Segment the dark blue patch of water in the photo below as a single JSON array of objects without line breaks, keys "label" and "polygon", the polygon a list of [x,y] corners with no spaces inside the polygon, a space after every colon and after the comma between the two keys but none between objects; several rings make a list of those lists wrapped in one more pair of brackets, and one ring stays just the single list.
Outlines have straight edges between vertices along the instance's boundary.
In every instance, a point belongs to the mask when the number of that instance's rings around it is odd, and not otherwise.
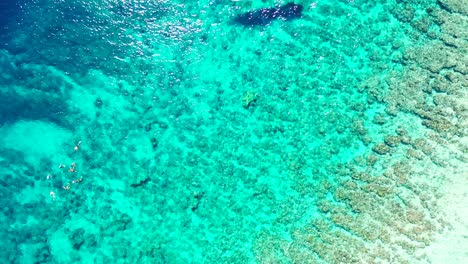
[{"label": "dark blue patch of water", "polygon": [[0,91],[0,126],[6,123],[12,123],[20,119],[39,120],[47,120],[65,127],[71,127],[71,125],[63,118],[67,112],[67,108],[63,101],[58,98],[54,98],[49,96],[31,93],[29,96],[25,97],[16,93],[14,90],[8,90],[6,91]]},{"label": "dark blue patch of water", "polygon": [[4,34],[4,31],[8,30],[8,24],[13,21],[16,17],[20,9],[20,4],[24,2],[25,1],[17,0],[1,0],[0,3],[0,34]]}]

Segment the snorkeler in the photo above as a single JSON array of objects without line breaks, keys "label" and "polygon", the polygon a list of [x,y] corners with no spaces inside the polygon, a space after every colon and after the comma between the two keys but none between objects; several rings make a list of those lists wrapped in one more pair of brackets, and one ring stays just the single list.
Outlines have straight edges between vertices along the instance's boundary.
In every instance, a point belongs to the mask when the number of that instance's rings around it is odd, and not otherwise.
[{"label": "snorkeler", "polygon": [[50,191],[50,195],[52,198],[54,202],[56,199],[56,194],[52,191]]},{"label": "snorkeler", "polygon": [[80,177],[80,178],[73,180],[72,183],[75,184],[80,183],[83,179],[83,177]]},{"label": "snorkeler", "polygon": [[72,163],[68,171],[73,173],[76,172],[76,163]]},{"label": "snorkeler", "polygon": [[81,141],[80,141],[75,145],[74,150],[75,152],[79,150],[81,143]]}]

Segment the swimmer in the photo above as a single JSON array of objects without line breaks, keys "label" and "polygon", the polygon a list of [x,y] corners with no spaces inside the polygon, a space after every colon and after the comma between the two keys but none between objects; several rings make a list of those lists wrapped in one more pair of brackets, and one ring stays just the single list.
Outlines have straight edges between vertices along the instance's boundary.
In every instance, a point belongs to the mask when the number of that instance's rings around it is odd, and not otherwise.
[{"label": "swimmer", "polygon": [[50,195],[54,201],[56,200],[56,196],[54,192],[52,191],[50,191]]},{"label": "swimmer", "polygon": [[81,141],[79,141],[74,148],[74,150],[75,152],[79,150],[81,143]]},{"label": "swimmer", "polygon": [[83,177],[81,177],[77,179],[72,181],[73,185],[74,184],[80,183],[83,179]]},{"label": "swimmer", "polygon": [[65,164],[64,166],[61,162],[59,165],[59,167],[60,169],[65,167]]},{"label": "swimmer", "polygon": [[46,179],[49,180],[50,180],[52,176],[49,174],[47,174]]},{"label": "swimmer", "polygon": [[73,173],[76,172],[76,164],[74,163],[72,163],[71,166],[68,171]]},{"label": "swimmer", "polygon": [[64,187],[63,185],[63,189],[68,191],[70,189],[70,185],[68,182]]}]

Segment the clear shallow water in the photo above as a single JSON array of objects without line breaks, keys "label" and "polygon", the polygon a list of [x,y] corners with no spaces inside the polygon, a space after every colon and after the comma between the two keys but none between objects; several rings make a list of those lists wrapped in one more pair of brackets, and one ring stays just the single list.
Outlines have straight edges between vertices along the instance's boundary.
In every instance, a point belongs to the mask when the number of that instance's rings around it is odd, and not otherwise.
[{"label": "clear shallow water", "polygon": [[[90,2],[44,1],[24,2],[17,24],[9,24],[1,38],[5,40],[0,52],[1,74],[0,158],[2,174],[2,231],[7,242],[1,257],[13,263],[51,262],[55,263],[116,261],[120,263],[324,263],[415,260],[412,248],[422,248],[441,225],[419,198],[419,186],[406,181],[410,165],[400,163],[414,147],[416,155],[423,155],[418,147],[427,130],[415,114],[386,97],[392,89],[386,76],[402,75],[407,65],[403,58],[406,48],[423,46],[440,29],[429,17],[427,8],[439,8],[434,1],[400,5],[392,1],[337,1],[304,2],[303,18],[290,21],[277,20],[264,27],[244,27],[231,22],[235,15],[249,10],[273,6],[275,3],[237,2],[94,1]],[[422,23],[423,30],[415,29],[416,22]],[[438,186],[436,180],[423,186]]]}]

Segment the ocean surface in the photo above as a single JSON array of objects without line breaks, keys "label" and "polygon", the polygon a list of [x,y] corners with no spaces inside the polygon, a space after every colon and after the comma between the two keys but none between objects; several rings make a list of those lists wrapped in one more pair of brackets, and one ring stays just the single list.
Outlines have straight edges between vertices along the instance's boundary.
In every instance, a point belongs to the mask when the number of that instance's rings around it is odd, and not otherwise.
[{"label": "ocean surface", "polygon": [[[281,14],[288,1],[76,0],[3,0],[0,4],[0,263],[450,263],[468,263],[468,175],[467,170],[468,136],[468,5],[462,0],[329,0],[293,2],[303,8]],[[240,16],[262,16],[262,23],[238,22]]]}]

